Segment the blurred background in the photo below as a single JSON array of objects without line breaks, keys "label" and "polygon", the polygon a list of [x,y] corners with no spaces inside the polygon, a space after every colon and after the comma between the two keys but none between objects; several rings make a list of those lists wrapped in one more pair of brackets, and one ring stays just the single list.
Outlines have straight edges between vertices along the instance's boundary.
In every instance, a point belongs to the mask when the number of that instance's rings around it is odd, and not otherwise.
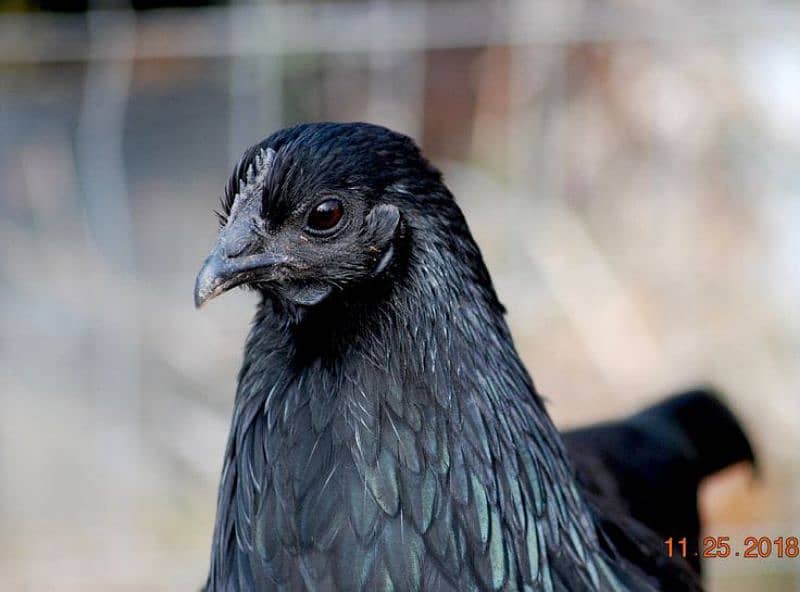
[{"label": "blurred background", "polygon": [[[253,294],[233,293],[197,313],[192,306],[193,277],[215,238],[213,211],[232,165],[246,147],[286,124],[312,120],[369,120],[417,137],[460,201],[506,305],[519,349],[559,426],[568,426],[627,413],[678,388],[708,381],[720,386],[749,430],[763,462],[761,481],[734,470],[708,484],[701,499],[709,536],[800,536],[800,105],[800,9],[794,2],[725,0],[698,2],[526,0],[493,3],[447,0],[240,3],[0,0],[0,529],[0,589],[20,591],[165,591],[198,589],[205,579],[219,473],[242,347],[255,302]],[[707,560],[710,591],[800,591],[800,559]]]}]

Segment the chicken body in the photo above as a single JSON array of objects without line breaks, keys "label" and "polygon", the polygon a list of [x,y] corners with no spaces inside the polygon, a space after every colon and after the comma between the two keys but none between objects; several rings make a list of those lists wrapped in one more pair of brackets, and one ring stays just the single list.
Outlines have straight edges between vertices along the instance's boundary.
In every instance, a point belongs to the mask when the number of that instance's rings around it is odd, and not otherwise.
[{"label": "chicken body", "polygon": [[[572,455],[592,460],[575,466],[517,354],[487,270],[461,212],[439,175],[407,137],[368,124],[309,124],[280,131],[246,153],[228,184],[219,241],[198,277],[195,296],[198,304],[238,284],[258,290],[262,298],[245,349],[221,481],[207,590],[431,591],[560,590],[692,590],[700,587],[695,571],[687,563],[665,557],[657,526],[642,524],[643,516],[625,502],[626,489],[607,485],[635,477],[635,467],[613,465],[616,428],[609,425],[596,441],[610,443],[604,452],[592,446],[593,432],[579,432],[567,437]],[[658,447],[660,435],[640,442]]]}]

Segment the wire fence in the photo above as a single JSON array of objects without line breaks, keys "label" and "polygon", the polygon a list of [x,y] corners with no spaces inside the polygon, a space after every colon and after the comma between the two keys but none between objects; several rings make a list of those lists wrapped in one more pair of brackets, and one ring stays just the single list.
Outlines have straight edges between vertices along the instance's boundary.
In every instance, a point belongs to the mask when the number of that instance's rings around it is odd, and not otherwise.
[{"label": "wire fence", "polygon": [[[5,416],[0,421],[0,512],[7,527],[0,539],[3,587],[18,590],[194,590],[203,580],[214,510],[214,498],[239,358],[253,303],[245,296],[228,296],[200,315],[191,308],[191,280],[215,233],[212,210],[231,166],[243,149],[288,122],[322,119],[371,120],[420,139],[460,200],[508,308],[517,344],[559,424],[616,416],[693,381],[710,379],[726,389],[765,458],[767,480],[755,487],[712,485],[704,509],[712,535],[800,535],[800,401],[797,228],[800,217],[800,180],[794,167],[800,148],[800,11],[790,3],[743,2],[677,3],[651,8],[632,2],[374,2],[280,3],[140,12],[94,10],[84,15],[0,15],[0,300],[0,368]],[[800,590],[800,562],[774,559],[709,563],[712,590]]]}]

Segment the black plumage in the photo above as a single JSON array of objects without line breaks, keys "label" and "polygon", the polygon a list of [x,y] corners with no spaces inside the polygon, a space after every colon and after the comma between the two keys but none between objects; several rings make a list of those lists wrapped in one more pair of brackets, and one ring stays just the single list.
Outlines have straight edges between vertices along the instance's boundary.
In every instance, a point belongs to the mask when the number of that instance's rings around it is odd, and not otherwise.
[{"label": "black plumage", "polygon": [[[218,242],[198,276],[194,297],[198,305],[235,285],[247,285],[262,295],[246,345],[220,487],[207,590],[431,591],[558,590],[693,590],[701,587],[691,566],[665,557],[659,527],[635,501],[638,480],[637,463],[614,463],[633,441],[667,466],[676,454],[689,473],[675,472],[693,486],[710,470],[753,455],[747,449],[715,462],[705,456],[720,451],[692,438],[692,422],[655,410],[637,420],[570,433],[566,449],[516,352],[483,259],[450,192],[410,139],[380,127],[364,124],[306,124],[282,130],[246,152],[226,188]],[[714,422],[721,407],[700,418]],[[694,447],[691,451],[675,443],[688,438]],[[644,487],[659,487],[657,472]],[[687,403],[686,415],[694,417],[694,403]],[[630,428],[639,436],[619,435]]]},{"label": "black plumage", "polygon": [[720,401],[719,395],[712,389],[697,389],[671,398],[621,421],[600,424],[566,432],[563,437],[585,491],[596,498],[609,515],[612,508],[617,508],[617,514],[628,515],[657,533],[661,540],[687,538],[687,559],[696,572],[700,573],[700,521],[697,496],[698,488],[703,479],[732,464],[745,461],[756,463],[749,441],[731,412]]}]

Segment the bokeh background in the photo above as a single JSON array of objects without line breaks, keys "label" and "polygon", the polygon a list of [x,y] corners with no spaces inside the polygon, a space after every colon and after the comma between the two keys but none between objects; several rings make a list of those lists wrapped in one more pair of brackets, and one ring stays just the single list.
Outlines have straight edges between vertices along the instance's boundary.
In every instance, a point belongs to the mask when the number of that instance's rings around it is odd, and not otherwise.
[{"label": "bokeh background", "polygon": [[[245,148],[285,124],[311,120],[369,120],[417,137],[460,200],[508,310],[517,345],[558,424],[568,426],[627,413],[678,388],[708,381],[720,386],[751,433],[763,463],[759,482],[736,470],[707,484],[702,505],[710,536],[800,536],[800,7],[789,1],[520,0],[499,3],[449,0],[239,3],[88,2],[0,0],[0,589],[20,591],[195,591],[205,579],[217,483],[243,342],[254,306],[253,294],[230,294],[197,313],[192,305],[193,278],[217,231],[212,211],[232,165]],[[711,591],[800,591],[800,558],[706,561]]]}]

